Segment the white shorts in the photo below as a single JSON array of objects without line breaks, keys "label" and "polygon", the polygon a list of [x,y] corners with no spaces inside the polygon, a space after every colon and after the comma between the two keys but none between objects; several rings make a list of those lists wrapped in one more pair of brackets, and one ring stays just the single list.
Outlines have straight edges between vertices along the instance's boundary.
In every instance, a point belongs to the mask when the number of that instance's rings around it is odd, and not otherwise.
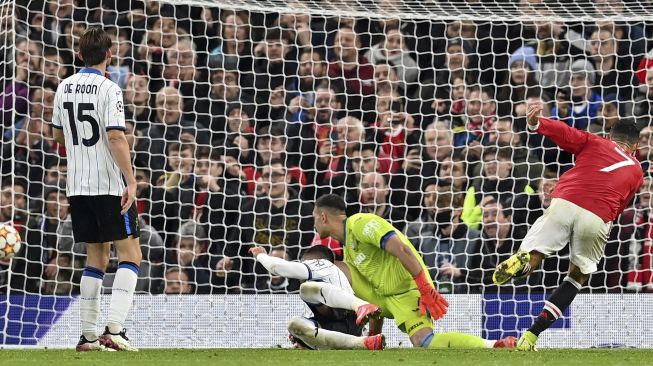
[{"label": "white shorts", "polygon": [[611,228],[612,222],[605,222],[595,214],[564,199],[553,198],[550,206],[541,217],[537,219],[523,240],[520,249],[524,251],[537,251],[547,256],[559,251],[570,242],[570,261],[579,268],[583,274],[591,274],[597,270],[597,265],[603,255]]}]

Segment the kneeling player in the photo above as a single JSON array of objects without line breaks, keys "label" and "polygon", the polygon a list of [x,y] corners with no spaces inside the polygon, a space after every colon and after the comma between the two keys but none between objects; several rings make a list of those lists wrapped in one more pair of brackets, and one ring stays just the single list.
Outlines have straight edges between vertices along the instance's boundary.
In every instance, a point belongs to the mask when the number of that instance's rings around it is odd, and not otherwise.
[{"label": "kneeling player", "polygon": [[313,316],[293,318],[287,326],[293,342],[301,346],[312,349],[362,349],[379,350],[384,348],[386,338],[381,334],[365,337],[361,336],[363,325],[370,319],[380,314],[380,307],[368,303],[354,296],[353,291],[344,273],[334,264],[335,260],[333,252],[328,248],[321,246],[313,246],[304,252],[300,262],[290,262],[283,259],[267,255],[266,250],[261,247],[250,248],[250,253],[272,274],[306,281],[300,287],[300,296],[312,313]]}]

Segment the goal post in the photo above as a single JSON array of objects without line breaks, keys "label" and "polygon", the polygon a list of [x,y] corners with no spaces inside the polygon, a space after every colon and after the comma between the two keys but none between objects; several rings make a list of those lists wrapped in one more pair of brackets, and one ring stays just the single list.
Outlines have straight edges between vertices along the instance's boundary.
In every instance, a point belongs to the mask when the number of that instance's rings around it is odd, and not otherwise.
[{"label": "goal post", "polygon": [[[85,244],[74,242],[65,185],[84,169],[73,166],[52,136],[53,97],[61,81],[85,66],[77,56],[78,38],[88,26],[102,26],[115,41],[107,76],[123,90],[128,139],[138,182],[137,201],[143,258],[129,328],[137,347],[233,347],[286,346],[285,322],[303,312],[298,296],[299,281],[270,275],[247,252],[254,245],[264,246],[271,255],[297,261],[310,245],[327,245],[342,259],[343,243],[315,235],[312,208],[317,197],[332,192],[345,198],[348,213],[376,212],[401,230],[421,254],[439,291],[450,299],[450,312],[436,329],[462,331],[492,339],[521,333],[537,316],[547,295],[563,281],[569,264],[568,248],[549,258],[531,277],[498,287],[491,282],[493,268],[517,249],[528,229],[548,206],[558,177],[573,166],[573,157],[526,128],[526,102],[542,101],[546,116],[603,136],[618,119],[630,118],[642,130],[638,157],[649,178],[653,104],[653,3],[591,0],[573,2],[533,0],[495,1],[377,0],[373,1],[261,0],[109,2],[68,0],[35,2],[19,1],[0,4],[2,139],[0,222],[14,224],[26,244],[10,263],[0,263],[0,345],[71,347],[79,335],[78,307],[79,281],[85,265]],[[648,178],[642,191],[615,222],[601,263],[572,306],[542,339],[542,347],[653,346],[643,329],[653,328],[651,321],[635,319],[653,309],[653,252],[651,241],[651,186]],[[104,310],[118,263],[113,252],[103,285]],[[410,344],[388,321],[389,345]],[[172,345],[157,338],[158,331],[171,335]],[[91,134],[91,127],[80,123],[77,132]]]}]

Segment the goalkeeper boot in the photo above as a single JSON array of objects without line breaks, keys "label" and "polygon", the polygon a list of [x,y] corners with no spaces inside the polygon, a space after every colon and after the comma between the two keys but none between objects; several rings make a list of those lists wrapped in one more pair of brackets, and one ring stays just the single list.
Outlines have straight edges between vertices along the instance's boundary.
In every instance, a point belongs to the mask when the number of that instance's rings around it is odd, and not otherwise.
[{"label": "goalkeeper boot", "polygon": [[513,336],[509,336],[498,340],[494,343],[493,348],[504,348],[513,349],[516,347],[516,343],[517,339]]},{"label": "goalkeeper boot", "polygon": [[386,344],[385,337],[383,334],[377,334],[377,335],[365,337],[364,341],[365,347],[369,350],[382,350],[384,349]]},{"label": "goalkeeper boot", "polygon": [[520,338],[517,343],[516,350],[521,351],[537,351],[536,344],[538,337],[530,331],[526,331]]},{"label": "goalkeeper boot", "polygon": [[126,330],[124,329],[120,332],[116,334],[110,333],[108,328],[106,326],[104,334],[100,337],[100,341],[104,346],[112,349],[118,351],[129,351],[136,352],[139,350],[130,345],[129,340],[126,336]]},{"label": "goalkeeper boot", "polygon": [[103,351],[116,351],[106,347],[100,343],[99,339],[95,339],[94,341],[89,341],[83,334],[79,340],[76,346],[76,352]]},{"label": "goalkeeper boot", "polygon": [[530,253],[522,251],[519,251],[506,260],[499,264],[494,272],[492,277],[494,284],[501,285],[508,281],[522,272],[530,260]]},{"label": "goalkeeper boot", "polygon": [[356,310],[356,325],[360,327],[366,324],[371,319],[375,318],[379,318],[381,314],[381,310],[380,307],[374,304],[364,304],[366,305],[359,306]]}]

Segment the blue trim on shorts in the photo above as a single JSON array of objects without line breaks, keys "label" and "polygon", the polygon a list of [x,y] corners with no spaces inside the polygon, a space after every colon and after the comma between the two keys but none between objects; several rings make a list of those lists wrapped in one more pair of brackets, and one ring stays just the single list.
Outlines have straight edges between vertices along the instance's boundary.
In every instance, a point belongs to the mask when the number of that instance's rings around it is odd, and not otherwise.
[{"label": "blue trim on shorts", "polygon": [[98,269],[93,267],[87,266],[84,270],[82,276],[92,277],[98,279],[102,280],[104,276],[104,272]]},{"label": "blue trim on shorts", "polygon": [[397,234],[396,231],[393,231],[386,233],[381,239],[380,245],[381,249],[385,249],[385,246],[388,239]]},{"label": "blue trim on shorts", "polygon": [[130,226],[129,218],[129,214],[128,212],[123,215],[124,217],[126,232],[128,236],[133,234]]}]

